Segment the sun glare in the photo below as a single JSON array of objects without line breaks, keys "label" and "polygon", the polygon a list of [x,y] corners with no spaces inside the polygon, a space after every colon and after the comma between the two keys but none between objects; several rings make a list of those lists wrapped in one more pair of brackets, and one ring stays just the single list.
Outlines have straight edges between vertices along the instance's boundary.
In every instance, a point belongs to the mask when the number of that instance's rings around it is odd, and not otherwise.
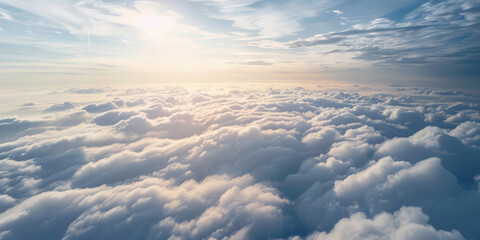
[{"label": "sun glare", "polygon": [[134,24],[140,28],[147,35],[151,37],[158,37],[164,34],[170,30],[175,24],[175,22],[167,16],[151,15],[141,15],[134,18]]}]

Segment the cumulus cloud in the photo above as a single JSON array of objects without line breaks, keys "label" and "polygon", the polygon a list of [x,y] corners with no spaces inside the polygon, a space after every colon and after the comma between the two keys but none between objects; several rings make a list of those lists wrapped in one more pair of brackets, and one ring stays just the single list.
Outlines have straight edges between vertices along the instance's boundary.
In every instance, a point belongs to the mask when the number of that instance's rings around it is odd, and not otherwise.
[{"label": "cumulus cloud", "polygon": [[103,114],[99,115],[94,118],[93,117],[93,122],[101,126],[113,125],[119,122],[119,121],[128,119],[132,116],[139,114],[135,112],[119,111],[110,111]]},{"label": "cumulus cloud", "polygon": [[[454,230],[450,232],[441,230],[436,230],[433,226],[426,224],[429,218],[419,208],[411,207],[403,207],[392,214],[386,213],[381,213],[370,219],[366,217],[364,213],[357,213],[348,218],[341,219],[329,233],[323,232],[316,232],[305,239],[310,240],[327,240],[358,239],[434,239],[444,239],[459,240],[464,239],[458,231]],[[293,240],[299,238],[291,238]]]},{"label": "cumulus cloud", "polygon": [[[278,226],[283,223],[281,208],[289,202],[279,197],[275,189],[259,184],[254,183],[252,177],[247,175],[235,178],[222,175],[208,177],[201,182],[190,180],[176,186],[171,181],[159,178],[145,178],[128,184],[111,187],[105,186],[87,189],[74,189],[63,191],[52,191],[39,194],[24,201],[0,215],[0,227],[2,231],[8,229],[7,237],[23,239],[32,239],[40,235],[50,238],[83,239],[93,237],[118,237],[127,236],[145,239],[153,239],[173,237],[189,238],[222,237],[238,234],[237,231],[247,231],[243,228],[248,226],[248,232],[266,236],[282,230]],[[41,225],[29,226],[39,221],[49,221]],[[30,230],[23,231],[28,225]],[[66,217],[74,221],[65,221]]]},{"label": "cumulus cloud", "polygon": [[[448,94],[430,89],[404,89],[400,91],[340,90],[312,91],[304,88],[286,89],[252,89],[234,88],[193,90],[178,88],[107,90],[95,102],[83,103],[79,100],[68,110],[45,111],[40,107],[48,104],[40,101],[30,108],[37,113],[0,119],[0,235],[2,239],[84,239],[88,238],[103,239],[119,238],[140,239],[348,239],[473,239],[480,237],[479,192],[480,165],[478,97],[462,93]],[[57,93],[56,97],[71,97],[69,90]],[[66,106],[60,100],[55,106]]]},{"label": "cumulus cloud", "polygon": [[117,106],[116,104],[111,102],[106,102],[108,103],[98,104],[91,104],[83,108],[84,110],[90,113],[99,113],[108,111],[117,108]]},{"label": "cumulus cloud", "polygon": [[460,124],[454,129],[450,132],[450,135],[454,136],[465,144],[480,147],[480,134],[478,133],[480,130],[480,123],[478,122],[474,122],[468,121]]},{"label": "cumulus cloud", "polygon": [[57,104],[53,105],[45,110],[45,112],[56,112],[68,110],[76,107],[75,106],[73,103],[69,102],[65,102],[62,104]]}]

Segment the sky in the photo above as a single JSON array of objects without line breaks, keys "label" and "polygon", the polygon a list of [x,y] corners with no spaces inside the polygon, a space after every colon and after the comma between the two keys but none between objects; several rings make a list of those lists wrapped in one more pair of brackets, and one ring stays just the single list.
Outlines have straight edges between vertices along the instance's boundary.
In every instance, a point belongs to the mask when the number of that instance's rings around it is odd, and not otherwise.
[{"label": "sky", "polygon": [[397,1],[365,0],[340,1],[266,0],[167,0],[163,1],[41,0],[36,1],[18,0],[0,0],[0,80],[3,86],[37,86],[48,85],[77,86],[97,84],[120,84],[183,82],[253,82],[257,81],[314,82],[342,81],[371,84],[448,87],[478,89],[480,52],[479,45],[480,2],[476,0],[456,0],[436,1],[414,0]]}]

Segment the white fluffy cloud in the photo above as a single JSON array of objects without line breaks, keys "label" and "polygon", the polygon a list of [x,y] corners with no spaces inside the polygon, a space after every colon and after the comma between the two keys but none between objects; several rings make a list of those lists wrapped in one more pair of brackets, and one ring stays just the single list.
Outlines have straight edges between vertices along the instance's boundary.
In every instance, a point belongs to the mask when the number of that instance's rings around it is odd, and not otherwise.
[{"label": "white fluffy cloud", "polygon": [[31,239],[38,238],[61,239],[112,238],[141,239],[263,239],[267,238],[294,239],[467,239],[480,237],[479,192],[480,161],[478,109],[478,98],[460,93],[452,94],[422,89],[370,92],[330,90],[314,91],[301,88],[264,90],[235,88],[191,90],[176,88],[92,91],[91,102],[85,102],[77,92],[67,91],[55,94],[69,100],[35,102],[29,115],[0,119],[0,233],[1,239]]},{"label": "white fluffy cloud", "polygon": [[[114,186],[103,186],[95,188],[45,192],[25,200],[1,214],[0,228],[7,231],[6,237],[25,239],[33,239],[41,235],[56,238],[74,239],[124,237],[146,239],[162,239],[172,235],[184,238],[224,237],[248,227],[249,231],[260,234],[267,228],[269,233],[282,232],[277,227],[283,223],[282,208],[288,201],[279,197],[276,190],[261,184],[255,184],[252,177],[245,175],[241,177],[231,178],[224,175],[208,176],[201,182],[190,180],[176,186],[172,181],[154,177],[142,178],[130,183]],[[29,231],[23,231],[28,225]],[[42,225],[35,225],[39,221]]]},{"label": "white fluffy cloud", "polygon": [[[454,230],[450,232],[435,229],[430,225],[426,224],[428,220],[428,216],[422,213],[421,209],[413,207],[403,207],[392,214],[386,213],[381,213],[369,220],[364,213],[356,213],[348,218],[341,219],[329,233],[321,232],[316,232],[308,236],[306,240],[331,240],[354,239],[390,239],[394,240],[407,239],[416,239],[420,240],[425,239],[444,239],[459,240],[464,239],[458,231]],[[291,238],[293,240],[299,238]]]}]

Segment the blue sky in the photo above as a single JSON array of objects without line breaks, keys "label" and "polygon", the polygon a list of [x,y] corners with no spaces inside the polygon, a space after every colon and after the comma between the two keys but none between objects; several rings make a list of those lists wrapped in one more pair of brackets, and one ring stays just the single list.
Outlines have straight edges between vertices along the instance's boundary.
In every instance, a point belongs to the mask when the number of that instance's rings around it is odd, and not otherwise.
[{"label": "blue sky", "polygon": [[0,80],[4,85],[27,84],[81,84],[122,82],[127,83],[139,81],[153,83],[173,81],[255,81],[260,80],[279,81],[349,81],[365,83],[467,87],[478,87],[480,55],[480,1],[470,0],[426,1],[389,1],[369,0],[347,1],[317,1],[205,0],[151,1],[47,0],[32,1],[22,0],[0,0]]}]

